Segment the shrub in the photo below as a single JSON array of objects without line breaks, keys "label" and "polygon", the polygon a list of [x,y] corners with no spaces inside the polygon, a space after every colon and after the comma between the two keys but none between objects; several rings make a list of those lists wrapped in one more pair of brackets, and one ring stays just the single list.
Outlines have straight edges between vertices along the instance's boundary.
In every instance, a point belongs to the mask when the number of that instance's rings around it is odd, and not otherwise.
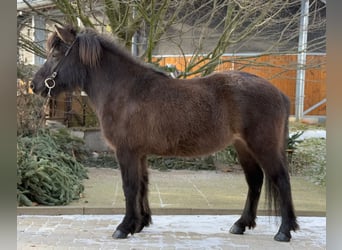
[{"label": "shrub", "polygon": [[212,156],[200,158],[183,158],[169,157],[165,158],[165,157],[154,156],[149,158],[149,164],[152,168],[162,170],[172,170],[170,169],[177,170],[183,169],[196,170],[211,170],[215,169],[214,161]]},{"label": "shrub", "polygon": [[302,141],[294,152],[291,164],[292,169],[293,169],[295,174],[300,174],[308,177],[310,181],[314,182],[316,184],[321,185],[325,185],[326,171],[326,139],[314,138],[306,139]]},{"label": "shrub", "polygon": [[288,150],[292,150],[296,149],[296,145],[301,142],[303,141],[301,140],[299,140],[300,136],[305,132],[303,131],[298,131],[289,136],[288,140],[287,141],[287,148]]},{"label": "shrub", "polygon": [[19,85],[18,89],[17,102],[17,136],[22,135],[26,136],[34,134],[38,129],[42,128],[44,122],[45,116],[43,108],[46,100],[39,96],[27,93],[25,88],[25,84],[23,85]]},{"label": "shrub", "polygon": [[[219,162],[225,165],[233,165],[237,164],[237,155],[235,149],[231,146],[215,154],[206,157],[188,158],[172,157],[150,156],[148,159],[148,163],[151,168],[161,170],[179,170],[183,169],[196,170],[216,170],[216,163]],[[91,157],[89,157],[82,161],[86,166],[91,167],[97,167],[112,168],[117,169],[119,166],[113,153],[99,153],[101,154],[96,154]]]}]

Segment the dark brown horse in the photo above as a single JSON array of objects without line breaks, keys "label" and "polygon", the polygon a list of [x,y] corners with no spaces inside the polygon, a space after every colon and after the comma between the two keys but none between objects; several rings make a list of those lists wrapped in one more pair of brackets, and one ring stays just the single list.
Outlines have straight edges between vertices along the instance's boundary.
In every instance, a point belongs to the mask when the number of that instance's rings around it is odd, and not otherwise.
[{"label": "dark brown horse", "polygon": [[146,161],[148,155],[192,157],[210,154],[233,144],[237,151],[240,163],[244,171],[249,189],[245,207],[240,219],[229,229],[232,234],[243,234],[246,228],[254,228],[257,208],[264,177],[266,181],[266,191],[270,209],[275,202],[276,208],[280,210],[282,221],[278,232],[274,238],[279,241],[289,241],[291,237],[290,231],[298,229],[293,206],[285,149],[288,133],[289,100],[284,94],[264,79],[248,73],[233,71],[218,73],[205,77],[187,80],[173,79],[138,61],[108,38],[90,29],[85,29],[79,33],[71,27],[56,28],[56,32],[49,37],[47,45],[48,53],[46,62],[35,75],[31,86],[35,93],[54,96],[65,90],[82,89],[87,93],[94,106],[100,122],[104,137],[115,152],[120,165],[126,202],[126,212],[122,222],[113,234],[113,238],[125,238],[130,234],[138,233],[151,223],[151,213],[148,200],[148,167]]}]

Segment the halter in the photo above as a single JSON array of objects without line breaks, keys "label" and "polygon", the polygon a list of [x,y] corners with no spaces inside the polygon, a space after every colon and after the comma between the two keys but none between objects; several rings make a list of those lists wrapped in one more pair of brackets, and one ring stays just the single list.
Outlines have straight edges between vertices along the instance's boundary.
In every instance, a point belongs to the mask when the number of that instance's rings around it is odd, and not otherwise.
[{"label": "halter", "polygon": [[64,56],[57,64],[54,68],[53,72],[50,77],[46,78],[44,81],[45,85],[48,89],[48,93],[47,95],[49,99],[51,96],[51,90],[56,86],[55,79],[57,75],[57,70],[60,66],[63,60],[67,57],[76,41],[78,37],[76,37],[69,47],[67,49],[64,55]]}]

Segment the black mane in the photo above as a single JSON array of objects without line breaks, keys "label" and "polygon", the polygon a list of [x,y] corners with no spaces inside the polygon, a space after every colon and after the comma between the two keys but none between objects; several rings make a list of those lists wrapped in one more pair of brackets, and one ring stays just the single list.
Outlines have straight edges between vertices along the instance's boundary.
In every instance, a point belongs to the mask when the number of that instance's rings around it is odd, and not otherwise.
[{"label": "black mane", "polygon": [[[150,63],[146,63],[135,57],[130,54],[127,49],[116,42],[113,38],[108,35],[99,33],[93,29],[85,28],[78,35],[78,39],[80,39],[80,43],[88,44],[87,51],[92,50],[96,50],[96,56],[100,59],[104,49],[112,52],[114,54],[133,65],[137,65],[144,68],[146,70],[150,70],[158,74],[166,77],[171,78],[166,72],[161,69]],[[101,45],[101,49],[97,48],[97,44]],[[91,64],[96,65],[96,62]]]}]

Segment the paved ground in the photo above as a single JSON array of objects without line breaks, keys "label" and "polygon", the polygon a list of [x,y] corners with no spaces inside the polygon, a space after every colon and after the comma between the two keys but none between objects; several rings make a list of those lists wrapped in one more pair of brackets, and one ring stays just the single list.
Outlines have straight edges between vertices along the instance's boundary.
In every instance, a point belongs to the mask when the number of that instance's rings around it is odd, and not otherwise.
[{"label": "paved ground", "polygon": [[18,208],[18,237],[17,244],[19,249],[264,249],[325,249],[326,241],[325,208],[325,188],[317,186],[300,177],[291,177],[295,207],[300,221],[301,230],[293,234],[293,240],[289,243],[281,243],[273,241],[273,236],[277,232],[279,224],[275,219],[261,216],[263,208],[263,199],[261,200],[257,228],[253,230],[248,230],[244,236],[231,235],[228,231],[230,227],[238,217],[245,200],[247,189],[243,175],[236,173],[227,173],[211,171],[182,171],[162,172],[151,169],[150,192],[150,202],[152,209],[154,224],[141,233],[124,240],[113,240],[111,235],[122,218],[124,203],[119,170],[110,169],[89,169],[89,180],[85,180],[85,191],[82,198],[67,206],[59,207],[42,207]]},{"label": "paved ground", "polygon": [[[155,170],[150,170],[149,200],[154,214],[166,215],[171,214],[236,214],[240,212],[244,205],[247,193],[247,186],[244,175],[236,172],[206,171],[198,171],[180,170],[168,172],[163,172]],[[118,170],[89,168],[89,179],[84,181],[85,189],[82,198],[69,204],[71,205],[60,207],[30,207],[18,208],[18,214],[43,214],[47,215],[58,214],[121,214],[124,210],[124,198],[120,173]],[[313,184],[302,177],[293,176],[291,179],[295,207],[298,215],[325,216],[326,206],[325,188]],[[264,200],[264,194],[262,194],[259,207],[259,215],[263,214],[262,211],[265,207]]]},{"label": "paved ground", "polygon": [[233,235],[228,233],[229,228],[239,216],[229,215],[210,216],[206,215],[166,216],[154,216],[154,223],[143,231],[124,240],[115,240],[111,238],[111,234],[122,218],[122,215],[75,215],[53,216],[27,216],[23,215],[18,217],[17,249],[64,249],[169,249],[227,249],[231,250],[238,249],[274,250],[291,249],[306,250],[325,249],[326,243],[325,218],[319,217],[300,217],[299,222],[302,229],[294,234],[290,243],[281,243],[273,240],[273,236],[277,230],[275,218],[259,217],[256,229],[246,231],[245,235]]}]

